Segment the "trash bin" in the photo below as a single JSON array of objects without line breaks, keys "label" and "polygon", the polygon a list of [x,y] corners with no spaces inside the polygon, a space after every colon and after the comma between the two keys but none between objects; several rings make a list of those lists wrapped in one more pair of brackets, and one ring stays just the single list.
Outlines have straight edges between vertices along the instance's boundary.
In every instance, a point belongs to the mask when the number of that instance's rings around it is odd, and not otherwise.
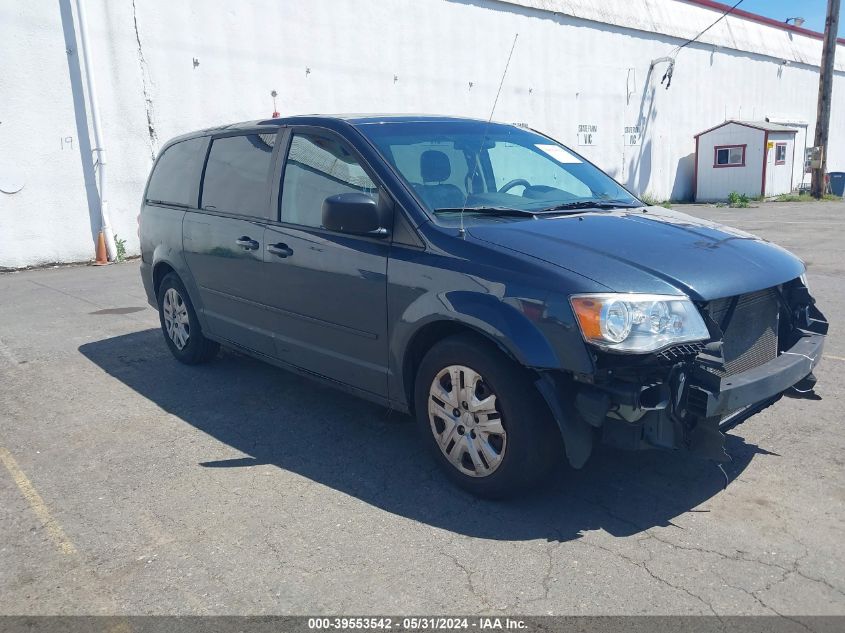
[{"label": "trash bin", "polygon": [[830,172],[829,175],[830,183],[830,187],[833,194],[841,197],[845,195],[845,172]]}]

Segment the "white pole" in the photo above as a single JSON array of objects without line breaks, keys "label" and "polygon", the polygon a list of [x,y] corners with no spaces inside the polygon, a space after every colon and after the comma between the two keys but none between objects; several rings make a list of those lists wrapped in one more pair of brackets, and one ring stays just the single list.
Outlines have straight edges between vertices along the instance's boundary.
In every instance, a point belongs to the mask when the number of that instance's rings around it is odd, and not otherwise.
[{"label": "white pole", "polygon": [[96,165],[98,180],[98,187],[100,203],[101,227],[104,237],[109,261],[115,261],[117,254],[114,236],[109,220],[107,199],[105,194],[106,174],[106,153],[103,144],[99,116],[99,111],[94,70],[91,60],[87,35],[87,24],[84,5],[84,0],[76,0],[77,12],[79,27],[80,47],[83,55],[87,88],[95,145],[94,152],[97,158]]}]

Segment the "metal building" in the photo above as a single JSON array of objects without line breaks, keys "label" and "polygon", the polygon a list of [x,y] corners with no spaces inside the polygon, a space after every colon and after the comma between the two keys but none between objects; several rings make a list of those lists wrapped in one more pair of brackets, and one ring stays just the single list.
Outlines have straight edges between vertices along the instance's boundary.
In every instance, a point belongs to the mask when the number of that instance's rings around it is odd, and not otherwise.
[{"label": "metal building", "polygon": [[752,197],[757,196],[769,197],[792,192],[795,167],[795,142],[797,130],[766,121],[746,121],[728,120],[695,135],[696,146],[694,184],[694,196],[696,201],[726,200],[732,191]]},{"label": "metal building", "polygon": [[[97,152],[76,3],[86,7],[89,62],[96,78],[102,148],[107,152],[108,184],[105,188],[112,228],[130,256],[138,253],[136,221],[142,189],[153,160],[165,140],[190,130],[270,116],[274,108],[285,115],[321,112],[416,112],[489,118],[515,35],[518,39],[494,114],[495,120],[527,124],[568,144],[634,191],[661,200],[690,200],[693,195],[696,132],[724,120],[772,120],[798,129],[798,156],[814,132],[822,42],[820,33],[742,11],[712,0],[261,0],[124,0],[59,0],[52,2],[0,1],[0,59],[7,61],[0,76],[0,268],[90,260],[100,226]],[[839,40],[834,81],[828,169],[845,172],[845,40]],[[800,183],[802,162],[796,159],[792,179]]]}]

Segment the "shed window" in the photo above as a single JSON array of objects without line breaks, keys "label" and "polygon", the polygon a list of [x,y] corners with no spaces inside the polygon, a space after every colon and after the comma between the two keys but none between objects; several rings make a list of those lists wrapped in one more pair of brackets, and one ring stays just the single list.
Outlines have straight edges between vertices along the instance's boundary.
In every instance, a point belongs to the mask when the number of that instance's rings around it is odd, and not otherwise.
[{"label": "shed window", "polygon": [[786,143],[776,143],[776,153],[775,160],[776,164],[781,165],[786,163],[787,144]]},{"label": "shed window", "polygon": [[746,145],[739,145],[735,146],[719,146],[715,147],[714,167],[740,167],[745,165],[745,155]]}]

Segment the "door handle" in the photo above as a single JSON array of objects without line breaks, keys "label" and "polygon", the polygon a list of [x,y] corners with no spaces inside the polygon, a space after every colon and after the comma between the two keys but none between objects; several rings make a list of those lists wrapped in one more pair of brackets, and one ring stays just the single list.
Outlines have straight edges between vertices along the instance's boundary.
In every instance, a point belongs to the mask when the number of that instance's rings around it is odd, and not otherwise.
[{"label": "door handle", "polygon": [[287,244],[283,243],[275,243],[267,246],[267,251],[281,258],[286,258],[293,255],[293,251]]},{"label": "door handle", "polygon": [[236,240],[236,244],[246,250],[257,250],[259,246],[259,243],[247,236],[243,236]]}]

